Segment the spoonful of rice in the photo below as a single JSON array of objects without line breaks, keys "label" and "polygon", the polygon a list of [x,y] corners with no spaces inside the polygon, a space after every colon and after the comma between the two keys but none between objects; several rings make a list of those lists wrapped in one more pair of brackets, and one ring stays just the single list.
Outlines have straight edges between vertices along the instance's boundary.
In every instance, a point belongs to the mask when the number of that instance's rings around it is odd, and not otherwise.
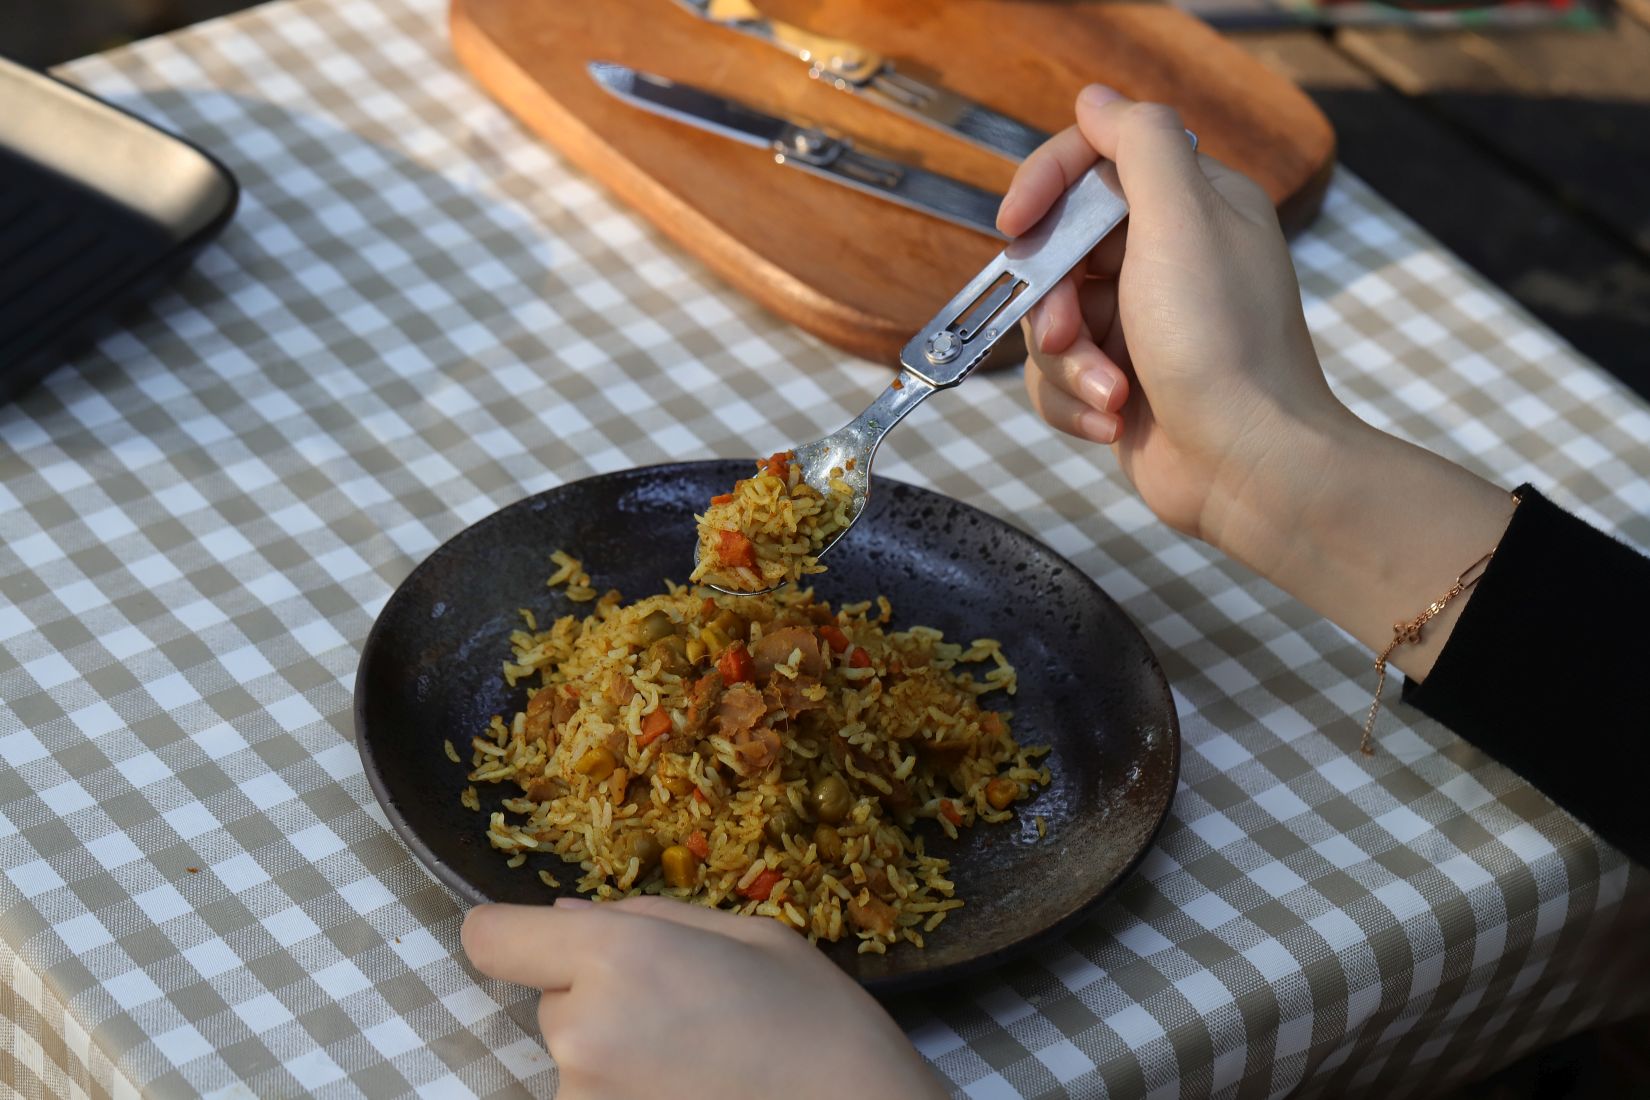
[{"label": "spoonful of rice", "polygon": [[730,595],[756,595],[825,571],[819,560],[861,516],[870,495],[872,462],[880,442],[895,425],[931,394],[960,384],[1008,332],[1128,215],[1127,204],[1097,167],[1083,174],[1032,229],[1012,242],[972,280],[902,349],[899,374],[865,410],[837,432],[758,462],[755,473],[713,499],[698,520],[698,540],[691,580]]}]

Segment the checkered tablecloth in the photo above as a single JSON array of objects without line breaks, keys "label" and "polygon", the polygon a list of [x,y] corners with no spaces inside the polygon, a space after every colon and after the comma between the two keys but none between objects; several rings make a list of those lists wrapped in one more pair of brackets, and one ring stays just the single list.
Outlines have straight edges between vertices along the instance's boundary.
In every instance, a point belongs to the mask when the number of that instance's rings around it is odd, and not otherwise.
[{"label": "checkered tablecloth", "polygon": [[[884,383],[885,368],[849,361],[743,301],[524,133],[453,65],[438,0],[289,0],[67,67],[64,75],[210,146],[246,186],[239,218],[180,285],[0,417],[0,1080],[25,1096],[549,1096],[557,1076],[535,1033],[531,992],[474,977],[457,950],[461,907],[394,838],[367,787],[351,738],[351,684],[360,644],[392,589],[436,544],[505,503],[588,473],[683,457],[747,455],[835,428]],[[1375,758],[1354,752],[1372,681],[1369,654],[1266,583],[1152,521],[1103,451],[1054,434],[1027,410],[1017,377],[993,374],[930,402],[888,441],[878,472],[931,486],[1014,520],[1068,555],[1124,605],[1164,660],[1185,727],[1185,768],[1173,813],[1143,868],[1092,920],[1057,945],[942,994],[893,1006],[917,1047],[967,1097],[1417,1095],[1646,1004],[1648,878],[1503,768],[1398,703],[1385,715]],[[1650,544],[1650,413],[1344,173],[1319,224],[1295,245],[1310,320],[1335,388],[1367,419],[1463,460],[1506,486],[1528,480],[1643,548]]]}]

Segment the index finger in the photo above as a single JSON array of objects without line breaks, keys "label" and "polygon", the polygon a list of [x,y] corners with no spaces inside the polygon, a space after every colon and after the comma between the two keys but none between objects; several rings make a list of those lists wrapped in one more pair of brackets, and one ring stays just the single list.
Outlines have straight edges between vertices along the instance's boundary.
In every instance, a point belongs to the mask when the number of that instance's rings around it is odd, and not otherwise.
[{"label": "index finger", "polygon": [[[997,228],[1007,236],[1016,237],[1036,224],[1060,196],[1100,159],[1100,154],[1078,124],[1057,133],[1031,153],[1018,168],[999,209]],[[1120,93],[1104,85],[1094,84],[1085,88],[1078,99],[1094,106],[1125,98]]]},{"label": "index finger", "polygon": [[620,913],[600,912],[597,905],[563,906],[488,904],[477,906],[468,913],[461,928],[461,943],[470,962],[485,975],[547,991],[564,991],[571,988],[581,959],[597,955],[599,942],[613,934],[613,922],[636,919]]},{"label": "index finger", "polygon": [[1060,195],[1097,161],[1098,155],[1076,125],[1064,129],[1034,150],[1018,168],[1000,206],[996,224],[999,231],[1009,237],[1019,236],[1037,223]]},{"label": "index finger", "polygon": [[613,909],[633,915],[668,922],[746,942],[756,941],[781,925],[769,918],[749,916],[659,895],[638,895],[607,904]]}]

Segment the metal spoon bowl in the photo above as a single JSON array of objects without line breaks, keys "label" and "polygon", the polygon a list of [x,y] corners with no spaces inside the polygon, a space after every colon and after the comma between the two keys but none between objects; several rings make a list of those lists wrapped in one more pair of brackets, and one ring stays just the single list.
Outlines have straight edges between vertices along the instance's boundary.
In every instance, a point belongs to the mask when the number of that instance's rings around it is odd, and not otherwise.
[{"label": "metal spoon bowl", "polygon": [[[868,407],[846,425],[831,434],[794,448],[794,461],[800,468],[803,481],[824,493],[832,480],[833,471],[841,470],[839,476],[852,490],[848,523],[831,534],[815,554],[821,556],[837,543],[863,513],[871,491],[870,471],[875,453],[887,431],[937,388],[912,371],[903,370]],[[746,596],[771,593],[784,585],[749,591],[734,590],[703,581],[705,586],[727,595]],[[701,562],[697,542],[694,549],[695,570]]]}]

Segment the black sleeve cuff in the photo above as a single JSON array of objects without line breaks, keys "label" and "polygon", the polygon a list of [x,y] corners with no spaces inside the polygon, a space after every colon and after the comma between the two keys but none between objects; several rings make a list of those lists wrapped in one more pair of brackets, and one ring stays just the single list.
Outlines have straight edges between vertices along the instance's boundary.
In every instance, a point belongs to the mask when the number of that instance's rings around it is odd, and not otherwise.
[{"label": "black sleeve cuff", "polygon": [[1425,682],[1404,684],[1403,698],[1517,772],[1636,861],[1650,862],[1650,560],[1570,515],[1526,485],[1508,528]]}]

